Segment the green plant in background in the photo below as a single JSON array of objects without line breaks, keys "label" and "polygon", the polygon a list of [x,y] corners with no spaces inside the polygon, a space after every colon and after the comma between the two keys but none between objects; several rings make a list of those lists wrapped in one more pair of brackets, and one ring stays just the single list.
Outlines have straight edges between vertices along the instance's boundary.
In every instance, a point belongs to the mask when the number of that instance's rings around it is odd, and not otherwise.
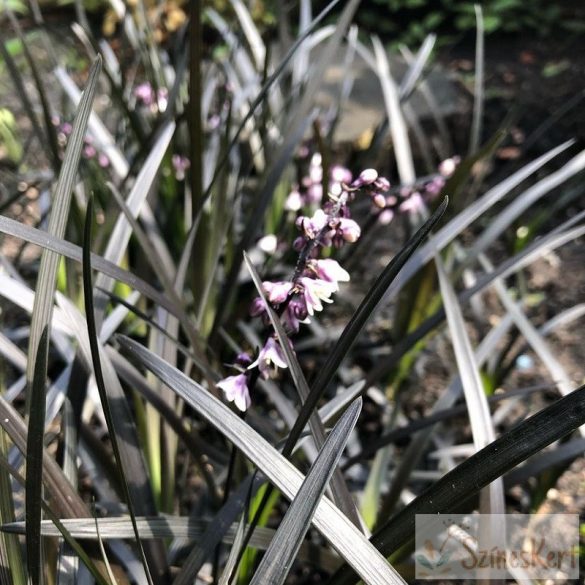
[{"label": "green plant in background", "polygon": [[[362,26],[387,38],[389,42],[411,45],[422,41],[428,33],[438,33],[444,43],[463,32],[474,31],[476,23],[473,1],[442,0],[369,0],[362,4],[357,20]],[[552,33],[560,28],[578,30],[579,25],[571,15],[571,8],[560,3],[548,2],[544,0],[528,3],[518,0],[487,0],[481,3],[484,14],[484,24],[486,33],[511,33],[523,31],[532,31],[544,36]]]},{"label": "green plant in background", "polygon": [[[419,132],[406,113],[415,93],[432,100],[424,76],[435,38],[427,37],[402,80],[393,79],[381,41],[350,28],[360,2],[345,2],[333,26],[326,24],[337,1],[314,18],[311,2],[299,2],[298,23],[281,23],[275,59],[254,13],[242,0],[232,0],[189,13],[175,33],[161,38],[148,4],[115,5],[117,28],[105,37],[90,26],[82,4],[78,4],[76,33],[83,42],[80,57],[93,64],[83,90],[64,66],[57,39],[40,19],[34,32],[22,31],[10,10],[10,22],[23,50],[18,58],[0,41],[7,73],[19,96],[35,149],[22,148],[10,121],[12,141],[21,151],[4,173],[0,232],[43,249],[40,264],[5,246],[0,269],[0,293],[8,309],[2,314],[0,412],[0,565],[2,582],[77,581],[83,563],[98,583],[114,582],[113,572],[140,583],[193,583],[209,567],[217,583],[285,583],[292,568],[306,575],[328,575],[332,583],[404,584],[405,567],[399,563],[414,536],[414,514],[448,512],[485,489],[494,490],[487,513],[505,512],[501,477],[523,462],[508,478],[536,510],[563,470],[584,451],[585,393],[569,376],[545,337],[584,314],[580,304],[535,327],[532,309],[542,301],[524,275],[539,256],[584,236],[583,215],[562,215],[577,196],[585,155],[567,141],[497,181],[476,174],[477,167],[488,168],[501,135],[483,142],[483,32],[492,26],[479,8],[475,104],[469,142],[456,157],[443,133],[443,142]],[[369,163],[356,168],[356,153],[342,153],[335,141],[335,124],[351,94],[351,63],[357,49],[380,81],[387,119],[374,135],[392,140],[392,150],[382,150],[376,138],[359,157]],[[342,51],[348,72],[330,109],[317,108],[315,98],[333,58]],[[530,354],[548,373],[536,389],[517,382],[518,358]],[[438,389],[419,373],[429,355],[441,354],[445,373]],[[458,465],[445,453],[432,460],[435,441],[448,448],[473,443],[473,455]],[[500,303],[491,322],[479,314],[476,306],[488,295]],[[40,219],[34,227],[26,216],[13,218],[17,206],[38,206]],[[33,58],[31,33],[47,52],[48,72]],[[424,175],[414,162],[413,135],[432,172]],[[359,416],[364,403],[375,416],[376,437]],[[204,26],[213,29],[221,50],[196,33]],[[557,195],[553,212],[537,203],[553,191]],[[504,414],[510,403],[522,411],[522,424]],[[384,263],[376,265],[380,242],[387,242]],[[395,8],[425,9],[425,2],[409,2]],[[26,535],[26,572],[21,544],[14,534]],[[431,122],[444,131],[448,127],[438,112]],[[491,255],[502,239],[510,254]],[[470,427],[452,424],[455,416],[466,416]],[[369,540],[362,529],[363,520],[376,531]],[[412,399],[418,400],[419,415],[412,418]],[[414,498],[403,506],[405,488]],[[60,99],[49,99],[57,83]],[[26,499],[26,519],[18,502]]]},{"label": "green plant in background", "polygon": [[13,163],[17,163],[21,160],[23,153],[22,146],[17,134],[16,121],[12,112],[5,108],[0,108],[0,148],[5,149],[2,158],[7,159]]}]

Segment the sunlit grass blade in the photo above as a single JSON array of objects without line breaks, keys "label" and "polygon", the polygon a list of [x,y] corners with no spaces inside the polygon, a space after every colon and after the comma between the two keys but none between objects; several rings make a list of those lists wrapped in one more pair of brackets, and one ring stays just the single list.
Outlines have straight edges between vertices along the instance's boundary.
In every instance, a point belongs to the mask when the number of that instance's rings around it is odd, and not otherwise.
[{"label": "sunlit grass blade", "polygon": [[379,38],[375,36],[372,39],[376,64],[376,71],[382,87],[386,111],[390,127],[399,177],[402,184],[409,185],[415,183],[416,177],[408,132],[401,109],[398,89],[391,75],[387,54]]},{"label": "sunlit grass blade", "polygon": [[[54,195],[48,230],[49,234],[57,238],[63,238],[68,218],[73,186],[76,177],[87,124],[91,110],[101,67],[101,58],[98,58],[92,66],[87,85],[80,103],[73,125]],[[35,304],[32,316],[28,351],[27,380],[30,385],[32,380],[40,338],[45,328],[50,324],[54,301],[54,295],[56,288],[56,279],[59,256],[51,251],[45,250],[42,255],[36,286]]]},{"label": "sunlit grass blade", "polygon": [[476,28],[475,66],[474,89],[474,102],[473,115],[470,135],[469,154],[472,155],[478,150],[481,140],[481,134],[483,118],[484,100],[484,67],[485,61],[484,38],[484,26],[483,11],[480,4],[475,4]]},{"label": "sunlit grass blade", "polygon": [[[304,477],[294,467],[238,416],[201,386],[165,362],[148,350],[130,339],[121,336],[117,339],[131,354],[165,383],[214,426],[266,475],[289,500],[295,497]],[[317,507],[313,520],[314,525],[365,581],[374,585],[387,585],[391,583],[403,583],[403,581],[381,555],[367,545],[364,535],[324,496]]]},{"label": "sunlit grass blade", "polygon": [[518,196],[490,222],[474,243],[465,260],[465,265],[469,265],[497,239],[506,229],[524,213],[533,206],[545,195],[552,192],[567,180],[581,172],[585,169],[585,151],[581,151],[561,168],[545,177]]},{"label": "sunlit grass blade", "polygon": [[[165,517],[136,517],[142,539],[188,539],[194,541],[199,548],[205,545],[206,530],[216,521],[196,520],[186,516],[169,516]],[[100,538],[104,541],[121,539],[130,540],[134,538],[134,534],[131,519],[126,516],[119,517],[62,519],[61,524],[75,540],[97,540],[96,520],[99,527]],[[327,571],[334,570],[339,564],[340,560],[338,556],[324,547],[304,541],[299,552],[299,559],[316,564]],[[254,533],[250,545],[260,550],[265,550],[270,544],[276,532],[273,528],[258,527]],[[42,535],[48,537],[59,537],[61,533],[52,520],[43,520],[41,528]],[[25,522],[13,522],[0,527],[3,533],[21,535],[25,533]],[[234,544],[238,523],[228,523],[221,537],[226,544]],[[244,487],[248,489],[248,482]]]},{"label": "sunlit grass blade", "polygon": [[[0,232],[20,238],[80,263],[82,262],[82,249],[78,246],[59,238],[53,236],[41,230],[36,229],[6,217],[0,215]],[[119,267],[115,264],[105,260],[96,254],[91,253],[92,267],[96,270],[139,291],[145,296],[174,315],[178,317],[177,308],[172,302],[151,285],[130,272]]]},{"label": "sunlit grass blade", "polygon": [[[153,585],[150,569],[135,521],[134,503],[126,477],[126,472],[131,466],[125,468],[125,463],[130,463],[128,456],[130,451],[125,451],[126,456],[122,459],[122,454],[119,444],[120,422],[116,425],[113,418],[108,394],[102,369],[97,328],[94,314],[93,297],[93,285],[91,272],[92,268],[90,252],[91,240],[91,226],[93,219],[93,203],[91,197],[88,203],[84,234],[83,261],[83,285],[88,334],[95,379],[107,424],[109,435],[125,497],[132,520],[137,545],[149,585]],[[125,436],[125,449],[133,447],[136,454],[136,440],[131,444],[127,444]],[[144,479],[140,483],[140,478],[132,477],[133,486],[138,482],[144,486]],[[125,401],[123,393],[116,398]],[[142,456],[138,450],[138,457]],[[141,502],[141,504],[148,504],[148,502]],[[117,408],[122,408],[121,403]]]},{"label": "sunlit grass blade", "polygon": [[43,470],[42,465],[44,441],[45,411],[46,406],[45,397],[45,390],[49,349],[49,328],[46,324],[41,335],[36,353],[36,359],[32,384],[30,388],[30,411],[27,440],[26,459],[27,466],[26,481],[26,544],[28,577],[33,585],[42,584],[42,552],[40,528],[42,517],[41,505],[42,493],[42,480]]},{"label": "sunlit grass blade", "polygon": [[[162,161],[175,130],[175,123],[170,123],[162,132],[144,164],[138,176],[126,201],[126,205],[134,217],[137,217],[157,175]],[[121,211],[108,242],[103,257],[115,264],[119,264],[125,252],[132,233],[132,228],[123,213]],[[104,288],[109,291],[113,286],[113,281],[101,274],[96,278],[96,288]],[[101,315],[104,310],[106,300],[102,293],[96,295],[96,307],[98,311],[98,323],[101,323]]]},{"label": "sunlit grass blade", "polygon": [[279,528],[259,567],[252,580],[251,585],[262,585],[267,584],[282,585],[287,577],[305,535],[309,528],[314,511],[340,458],[361,411],[362,401],[359,397],[348,408],[327,438],[315,462],[311,468],[280,524]]},{"label": "sunlit grass blade", "polygon": [[[416,514],[447,513],[474,496],[484,487],[526,459],[585,424],[585,386],[582,386],[519,424],[453,469],[385,523],[383,527],[372,536],[371,541],[382,554],[388,556],[413,540]],[[355,582],[356,578],[352,571],[346,567],[333,576],[330,582],[336,585],[349,585]]]},{"label": "sunlit grass blade", "polygon": [[[439,280],[440,288],[460,379],[463,388],[475,449],[479,450],[495,440],[495,432],[478,366],[465,326],[463,316],[454,291],[445,273],[441,258],[438,254],[435,259]],[[495,518],[506,513],[503,482],[501,477],[496,479],[480,492],[479,512],[490,516],[490,521],[488,525],[483,527],[480,536],[480,540],[486,537],[494,539],[505,538],[505,526]],[[484,584],[485,580],[479,582]]]}]

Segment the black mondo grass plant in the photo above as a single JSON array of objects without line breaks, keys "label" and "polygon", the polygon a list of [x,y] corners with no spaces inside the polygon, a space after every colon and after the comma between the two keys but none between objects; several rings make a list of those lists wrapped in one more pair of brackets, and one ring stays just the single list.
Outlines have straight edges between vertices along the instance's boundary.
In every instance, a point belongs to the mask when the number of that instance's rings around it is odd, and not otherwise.
[{"label": "black mondo grass plant", "polygon": [[[494,155],[508,129],[485,138],[482,13],[477,7],[477,60],[469,138],[457,152],[428,85],[435,37],[429,36],[415,54],[404,50],[405,74],[395,79],[382,41],[351,25],[359,1],[332,2],[316,16],[309,1],[300,1],[294,24],[283,14],[277,30],[264,30],[243,1],[177,4],[113,3],[102,29],[78,1],[65,35],[46,22],[35,0],[27,28],[10,2],[1,8],[0,72],[17,96],[12,117],[0,116],[0,146],[10,145],[10,162],[0,161],[0,316],[0,584],[51,583],[253,583],[411,583],[415,515],[478,510],[486,514],[542,512],[568,475],[581,473],[585,443],[585,391],[582,372],[567,360],[562,341],[585,312],[579,301],[550,305],[532,275],[545,264],[562,272],[562,250],[575,249],[585,234],[585,212],[576,210],[585,158],[572,140],[494,174]],[[375,73],[386,114],[365,145],[340,145],[335,136],[353,89],[352,66],[357,58]],[[340,58],[346,73],[326,107],[318,97],[325,75]],[[413,116],[413,97],[425,98],[433,114],[431,131]],[[332,25],[331,9],[342,9]]]}]

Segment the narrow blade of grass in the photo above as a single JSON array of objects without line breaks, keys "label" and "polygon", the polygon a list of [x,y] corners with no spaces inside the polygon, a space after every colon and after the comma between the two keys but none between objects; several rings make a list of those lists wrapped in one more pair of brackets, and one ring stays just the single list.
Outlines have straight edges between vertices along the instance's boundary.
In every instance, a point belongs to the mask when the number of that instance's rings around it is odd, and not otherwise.
[{"label": "narrow blade of grass", "polygon": [[[69,213],[72,192],[83,145],[83,141],[101,68],[101,58],[98,57],[92,66],[86,88],[81,99],[73,125],[72,132],[66,150],[57,185],[54,195],[48,230],[49,234],[57,238],[63,238]],[[32,381],[40,338],[45,328],[50,325],[54,302],[54,297],[59,256],[51,251],[45,250],[42,255],[36,287],[35,303],[32,316],[28,352],[27,375],[27,381],[30,385]]]},{"label": "narrow blade of grass", "polygon": [[[100,348],[93,303],[93,281],[92,283],[90,250],[91,242],[91,224],[93,220],[93,207],[92,198],[89,198],[84,234],[83,261],[83,284],[87,323],[89,341],[94,374],[106,420],[110,439],[125,497],[133,524],[136,542],[149,585],[153,585],[150,569],[135,520],[134,503],[126,477],[126,470],[137,467],[131,463],[137,453],[140,462],[141,457],[136,438],[131,442],[127,441],[128,437],[124,438],[125,454],[123,458],[118,440],[120,435],[120,423],[115,424],[113,418],[107,389],[101,365]],[[136,477],[132,476],[132,484],[145,487],[146,477]],[[125,403],[124,393],[118,393],[117,399]],[[116,406],[118,412],[122,409],[122,403]],[[128,430],[134,429],[131,421]]]},{"label": "narrow blade of grass", "polygon": [[351,404],[327,438],[316,460],[307,475],[284,517],[274,538],[252,580],[251,585],[283,585],[303,540],[310,526],[312,516],[340,458],[361,411],[362,401],[359,397]]},{"label": "narrow blade of grass", "polygon": [[483,118],[484,96],[484,66],[485,54],[484,47],[484,26],[483,13],[481,5],[475,3],[476,26],[477,30],[476,35],[475,60],[474,97],[474,103],[472,123],[470,136],[469,153],[471,156],[478,150],[481,140],[481,133]]},{"label": "narrow blade of grass", "polygon": [[30,413],[28,429],[26,456],[27,469],[26,480],[26,544],[28,577],[33,585],[42,584],[42,552],[40,528],[42,517],[41,505],[42,493],[42,461],[43,457],[45,416],[45,389],[49,350],[49,328],[46,324],[39,340],[39,345],[36,352],[36,359],[32,384],[30,388]]},{"label": "narrow blade of grass", "polygon": [[373,36],[372,40],[376,62],[376,71],[382,87],[388,120],[390,127],[399,177],[402,184],[409,185],[415,183],[416,177],[408,132],[401,109],[398,89],[391,75],[387,54],[378,37]]},{"label": "narrow blade of grass", "polygon": [[[126,201],[127,207],[136,219],[157,175],[162,159],[166,152],[175,130],[175,123],[170,123],[162,132],[143,166]],[[123,213],[121,211],[104,252],[104,259],[118,265],[124,254],[132,232],[132,228]],[[101,273],[96,280],[96,288],[111,290],[114,282]],[[96,307],[98,311],[98,322],[101,323],[101,316],[105,308],[106,298],[102,293],[97,293],[96,298]]]}]

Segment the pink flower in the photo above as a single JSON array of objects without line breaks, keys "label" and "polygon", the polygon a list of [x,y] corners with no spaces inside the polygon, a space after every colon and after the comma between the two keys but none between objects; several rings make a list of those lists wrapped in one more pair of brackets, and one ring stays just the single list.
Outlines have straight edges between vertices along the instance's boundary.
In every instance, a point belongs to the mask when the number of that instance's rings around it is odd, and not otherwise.
[{"label": "pink flower", "polygon": [[394,212],[390,209],[384,209],[386,210],[382,210],[378,216],[378,222],[382,225],[386,225],[390,224],[394,217]]},{"label": "pink flower", "polygon": [[109,159],[107,155],[103,153],[100,153],[98,157],[98,162],[99,166],[103,168],[107,168],[108,167],[110,163]]},{"label": "pink flower", "polygon": [[264,346],[260,351],[257,359],[248,368],[258,367],[263,378],[268,379],[270,375],[276,373],[277,368],[287,368],[284,353],[278,342],[271,336],[266,342]]},{"label": "pink flower", "polygon": [[314,315],[314,311],[321,311],[323,308],[321,301],[329,303],[333,302],[330,298],[333,293],[337,291],[337,284],[320,279],[313,279],[309,277],[300,277],[299,282],[303,288],[304,298],[306,305],[307,311],[310,316]]},{"label": "pink flower", "polygon": [[322,209],[318,209],[311,218],[304,216],[297,218],[296,225],[301,229],[302,229],[306,237],[313,239],[317,236],[322,229],[327,225],[328,217]]},{"label": "pink flower", "polygon": [[333,182],[339,183],[343,183],[349,185],[352,179],[352,175],[350,171],[346,168],[340,165],[334,165],[330,171],[330,177]]},{"label": "pink flower", "polygon": [[445,160],[440,163],[438,168],[439,172],[443,177],[447,178],[451,176],[454,172],[456,168],[460,161],[460,157],[456,156],[455,157],[449,158]]},{"label": "pink flower", "polygon": [[341,218],[338,225],[337,229],[340,234],[344,240],[351,243],[355,242],[359,238],[361,234],[361,230],[358,224],[353,220],[346,218]]},{"label": "pink flower", "polygon": [[351,279],[349,273],[342,268],[337,261],[330,259],[322,259],[320,260],[310,260],[308,264],[311,270],[313,270],[318,278],[325,281],[330,282],[335,284],[338,291],[338,282],[347,282]]},{"label": "pink flower", "polygon": [[175,172],[175,176],[178,181],[181,181],[185,179],[185,172],[190,166],[190,160],[186,157],[176,154],[172,155],[172,165]]},{"label": "pink flower", "polygon": [[320,203],[323,197],[323,187],[321,183],[315,183],[308,187],[307,192],[307,199],[308,203]]},{"label": "pink flower", "polygon": [[249,408],[251,401],[247,384],[247,378],[246,374],[238,374],[240,375],[230,376],[217,383],[216,386],[222,390],[227,400],[231,402],[233,401],[238,409],[243,412]]},{"label": "pink flower", "polygon": [[273,304],[279,304],[285,301],[293,287],[293,282],[274,282],[266,281],[261,284],[266,294],[269,301]]},{"label": "pink flower", "polygon": [[420,193],[414,192],[410,197],[400,204],[399,208],[401,212],[407,212],[413,214],[420,213],[425,209],[425,205]]},{"label": "pink flower", "polygon": [[380,191],[385,192],[389,190],[391,186],[389,180],[384,177],[379,176],[374,183],[375,188],[379,190]]},{"label": "pink flower", "polygon": [[96,149],[90,144],[88,144],[84,147],[83,152],[84,156],[88,158],[93,158],[97,153]]},{"label": "pink flower", "polygon": [[303,201],[300,193],[297,189],[293,189],[289,194],[286,200],[285,205],[285,209],[292,211],[299,211],[303,205]]},{"label": "pink flower", "polygon": [[144,83],[140,84],[134,89],[134,95],[138,101],[147,106],[149,106],[153,104],[155,100],[155,96],[153,88],[149,82]]}]

